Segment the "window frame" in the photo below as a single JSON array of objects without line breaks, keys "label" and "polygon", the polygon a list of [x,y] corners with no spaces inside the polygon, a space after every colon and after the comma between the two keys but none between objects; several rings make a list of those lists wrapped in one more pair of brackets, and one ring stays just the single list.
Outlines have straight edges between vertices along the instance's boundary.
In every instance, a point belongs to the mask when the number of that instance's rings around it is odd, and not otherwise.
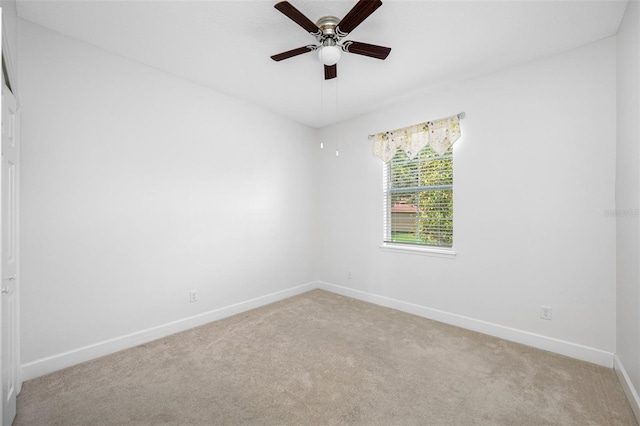
[{"label": "window frame", "polygon": [[[453,245],[453,241],[451,246],[422,244],[409,242],[397,242],[391,241],[392,223],[391,209],[392,207],[392,194],[396,193],[409,192],[417,193],[428,192],[436,190],[449,189],[453,190],[453,176],[450,184],[443,184],[427,186],[417,186],[402,188],[390,188],[391,180],[391,170],[393,159],[388,162],[383,164],[383,235],[381,249],[391,252],[434,256],[446,258],[455,258],[456,254]],[[447,156],[451,158],[451,169],[453,174],[453,148],[452,146],[444,156],[431,155],[427,158],[435,158]],[[417,164],[421,163],[422,152],[412,161]],[[432,150],[427,144],[422,150]],[[451,222],[454,223],[453,210],[453,204]],[[415,212],[419,215],[419,209]],[[453,239],[453,228],[451,238]]]}]

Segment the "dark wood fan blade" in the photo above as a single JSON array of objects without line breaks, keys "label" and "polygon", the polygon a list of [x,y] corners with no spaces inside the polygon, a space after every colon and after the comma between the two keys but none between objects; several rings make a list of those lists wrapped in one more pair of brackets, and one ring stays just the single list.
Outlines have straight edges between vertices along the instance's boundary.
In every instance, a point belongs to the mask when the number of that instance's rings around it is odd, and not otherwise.
[{"label": "dark wood fan blade", "polygon": [[378,8],[382,5],[382,1],[378,0],[359,0],[356,4],[339,23],[336,28],[336,32],[341,38],[352,31],[370,15]]},{"label": "dark wood fan blade", "polygon": [[273,6],[307,31],[313,35],[318,35],[322,33],[318,26],[287,1],[282,1]]},{"label": "dark wood fan blade", "polygon": [[337,64],[335,64],[330,66],[324,65],[324,69],[325,79],[326,80],[332,79],[337,77]]},{"label": "dark wood fan blade", "polygon": [[391,48],[375,45],[354,41],[348,41],[343,44],[344,50],[350,53],[358,54],[383,60],[387,58],[391,50]]},{"label": "dark wood fan blade", "polygon": [[306,47],[301,47],[284,52],[271,56],[271,58],[275,61],[280,61],[286,59],[312,51],[314,50],[314,46],[304,46]]}]

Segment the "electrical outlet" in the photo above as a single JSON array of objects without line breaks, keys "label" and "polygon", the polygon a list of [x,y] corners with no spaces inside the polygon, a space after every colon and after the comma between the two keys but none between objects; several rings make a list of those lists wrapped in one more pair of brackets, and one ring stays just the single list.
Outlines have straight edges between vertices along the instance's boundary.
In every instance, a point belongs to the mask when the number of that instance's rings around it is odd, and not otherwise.
[{"label": "electrical outlet", "polygon": [[552,319],[552,308],[549,306],[540,306],[540,317],[541,319],[550,320]]},{"label": "electrical outlet", "polygon": [[353,278],[352,271],[348,271],[347,276],[348,279],[352,279]]},{"label": "electrical outlet", "polygon": [[189,292],[189,299],[190,303],[196,302],[198,300],[197,296],[197,292],[194,290]]}]

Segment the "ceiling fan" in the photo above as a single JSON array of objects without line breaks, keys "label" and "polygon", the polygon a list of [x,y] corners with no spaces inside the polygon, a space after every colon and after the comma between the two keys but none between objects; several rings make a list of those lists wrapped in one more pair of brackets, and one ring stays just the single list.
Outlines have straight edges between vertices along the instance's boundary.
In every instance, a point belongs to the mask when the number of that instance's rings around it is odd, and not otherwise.
[{"label": "ceiling fan", "polygon": [[340,41],[345,37],[378,8],[383,4],[381,0],[359,0],[342,20],[332,16],[324,16],[314,23],[287,1],[282,1],[273,6],[315,37],[319,44],[301,47],[271,56],[272,60],[279,61],[305,53],[318,50],[319,59],[324,65],[324,71],[325,79],[332,79],[337,77],[337,63],[341,56],[341,51],[367,56],[383,60],[389,55],[391,48],[354,41],[348,40]]}]

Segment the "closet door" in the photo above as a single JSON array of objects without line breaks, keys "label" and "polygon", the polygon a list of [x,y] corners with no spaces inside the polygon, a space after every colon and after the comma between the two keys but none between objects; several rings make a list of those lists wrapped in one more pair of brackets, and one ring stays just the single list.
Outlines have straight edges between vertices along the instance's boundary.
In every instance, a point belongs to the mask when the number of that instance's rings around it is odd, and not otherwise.
[{"label": "closet door", "polygon": [[2,135],[0,175],[1,207],[0,213],[1,217],[0,252],[1,257],[0,268],[2,280],[1,287],[1,346],[0,355],[2,391],[2,425],[11,425],[16,414],[16,398],[18,390],[19,351],[18,330],[18,175],[18,140],[19,130],[16,100],[12,92],[6,86],[4,72],[2,78]]}]

